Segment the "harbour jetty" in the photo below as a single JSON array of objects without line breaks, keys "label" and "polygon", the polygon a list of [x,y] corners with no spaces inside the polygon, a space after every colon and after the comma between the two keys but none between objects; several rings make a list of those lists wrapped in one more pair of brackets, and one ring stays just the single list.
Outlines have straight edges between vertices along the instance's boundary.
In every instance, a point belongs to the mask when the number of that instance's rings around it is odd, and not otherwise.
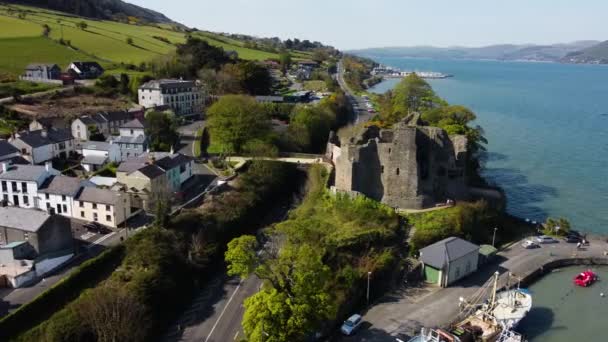
[{"label": "harbour jetty", "polygon": [[412,74],[415,74],[421,78],[426,79],[445,79],[454,76],[450,74],[445,74],[440,72],[428,71],[403,71],[399,69],[388,66],[381,66],[383,65],[377,67],[372,70],[371,74],[375,76],[380,76],[386,78],[403,78],[408,76]]}]

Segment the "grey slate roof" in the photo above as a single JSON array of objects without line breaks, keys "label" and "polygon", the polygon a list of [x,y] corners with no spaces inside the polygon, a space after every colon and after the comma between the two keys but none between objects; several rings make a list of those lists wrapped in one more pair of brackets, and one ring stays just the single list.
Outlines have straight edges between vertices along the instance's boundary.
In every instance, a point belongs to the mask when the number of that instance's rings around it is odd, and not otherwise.
[{"label": "grey slate roof", "polygon": [[97,188],[93,187],[84,187],[77,196],[76,200],[80,201],[93,203],[114,205],[122,199],[119,194],[115,192],[110,190]]},{"label": "grey slate roof", "polygon": [[74,61],[76,62],[72,62],[79,70],[79,71],[84,73],[88,73],[96,69],[102,72],[104,70],[99,63],[95,62],[86,62]]},{"label": "grey slate roof", "polygon": [[165,171],[160,167],[156,165],[152,164],[151,164],[137,170],[147,177],[151,179],[154,179],[165,174]]},{"label": "grey slate roof", "polygon": [[19,139],[28,145],[34,148],[60,142],[68,141],[73,139],[70,129],[59,129],[51,128],[45,132],[47,132],[46,136],[43,135],[43,130],[27,131],[19,133]]},{"label": "grey slate roof", "polygon": [[8,142],[9,141],[4,140],[0,140],[0,157],[19,152],[19,150]]},{"label": "grey slate roof", "polygon": [[153,80],[146,83],[142,85],[139,89],[148,89],[157,90],[163,88],[186,88],[195,87],[196,84],[195,81],[184,80],[174,79],[163,79],[159,80]]},{"label": "grey slate roof", "polygon": [[38,165],[11,165],[6,172],[0,173],[0,179],[4,180],[27,181],[36,181],[42,177],[46,172],[46,167]]},{"label": "grey slate roof", "polygon": [[446,263],[455,261],[464,256],[479,250],[480,247],[468,241],[455,237],[450,237],[428,246],[420,250],[421,256],[421,261],[426,264],[438,269],[442,269]]},{"label": "grey slate roof", "polygon": [[59,175],[57,176],[53,176],[46,180],[39,190],[40,192],[44,193],[70,196],[74,196],[82,186],[82,182],[80,179],[73,177],[68,177]]},{"label": "grey slate roof", "polygon": [[139,119],[134,119],[120,126],[120,128],[124,128],[131,129],[129,128],[138,129],[142,129],[146,128],[146,124]]},{"label": "grey slate roof", "polygon": [[11,228],[29,232],[37,232],[47,221],[51,216],[44,211],[14,207],[0,207],[0,226],[3,227]]},{"label": "grey slate roof", "polygon": [[26,70],[34,70],[42,68],[48,68],[50,69],[59,66],[56,64],[36,63],[32,63],[26,66]]},{"label": "grey slate roof", "polygon": [[109,138],[108,141],[112,141],[116,143],[127,144],[145,144],[146,140],[145,136],[141,135],[140,135],[136,137],[128,137],[124,136],[112,137]]},{"label": "grey slate roof", "polygon": [[106,142],[92,141],[82,142],[82,149],[100,151],[109,151],[112,145],[111,143]]},{"label": "grey slate roof", "polygon": [[180,153],[173,154],[166,152],[146,152],[136,157],[132,157],[120,164],[117,171],[130,173],[145,167],[150,164],[150,160],[154,158],[154,164],[162,170],[166,171],[190,162],[194,159]]}]

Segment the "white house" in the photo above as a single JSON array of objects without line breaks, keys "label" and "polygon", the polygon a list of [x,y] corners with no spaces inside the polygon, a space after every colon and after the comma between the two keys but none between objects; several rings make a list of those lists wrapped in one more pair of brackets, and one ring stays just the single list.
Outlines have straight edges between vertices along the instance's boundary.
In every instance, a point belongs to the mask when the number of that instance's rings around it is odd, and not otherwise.
[{"label": "white house", "polygon": [[91,115],[82,116],[74,120],[71,125],[72,136],[79,141],[86,141],[90,140],[90,129],[95,128],[106,137],[112,135],[119,135],[119,127],[133,119],[133,114],[127,111],[116,111],[114,112],[101,112]]},{"label": "white house", "polygon": [[55,213],[70,217],[74,217],[73,212],[74,198],[83,187],[94,187],[95,185],[88,181],[73,177],[68,177],[60,175],[49,177],[38,190],[38,205],[39,209],[45,210],[50,213],[52,208]]},{"label": "white house", "polygon": [[120,147],[112,142],[102,142],[90,141],[82,144],[82,148],[81,153],[84,158],[81,162],[84,169],[88,172],[95,171],[107,163],[114,162],[121,162],[121,154]]},{"label": "white house", "polygon": [[420,259],[423,264],[423,274],[427,282],[436,284],[442,287],[446,287],[459,280],[476,271],[479,263],[479,246],[457,237],[450,237],[423,248],[420,251]]},{"label": "white house", "polygon": [[9,142],[18,149],[23,157],[34,164],[40,164],[55,158],[67,158],[75,149],[73,138],[69,129],[58,129],[52,128],[33,131],[27,131],[18,133],[15,137],[10,139]]},{"label": "white house", "polygon": [[178,115],[185,115],[185,116],[202,114],[203,106],[205,102],[206,95],[204,90],[199,81],[192,81],[171,79],[152,80],[139,87],[138,94],[138,103],[146,108],[162,106],[168,106]]},{"label": "white house", "polygon": [[61,174],[57,170],[53,169],[50,162],[47,162],[45,166],[35,165],[10,165],[4,161],[0,175],[0,193],[3,201],[8,204],[13,206],[25,208],[43,208],[46,206],[39,204],[39,190],[47,180],[52,176]]},{"label": "white house", "polygon": [[104,71],[103,67],[99,63],[95,62],[86,62],[77,61],[70,63],[67,69],[68,73],[69,73],[75,77],[81,79],[93,79],[98,77],[102,75]]},{"label": "white house", "polygon": [[109,138],[108,141],[113,143],[119,147],[120,151],[120,157],[122,161],[126,160],[129,158],[139,156],[147,150],[148,143],[145,131],[146,126],[144,122],[138,119],[135,119],[122,125],[119,130],[119,136],[114,136]]}]

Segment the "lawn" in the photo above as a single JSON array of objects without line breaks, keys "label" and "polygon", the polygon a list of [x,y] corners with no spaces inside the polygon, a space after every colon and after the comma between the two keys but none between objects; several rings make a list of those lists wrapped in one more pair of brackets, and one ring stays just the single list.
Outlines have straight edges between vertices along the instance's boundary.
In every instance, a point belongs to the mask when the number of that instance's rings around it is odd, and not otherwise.
[{"label": "lawn", "polygon": [[49,39],[41,37],[29,37],[0,39],[0,70],[12,73],[16,75],[22,74],[25,66],[31,63],[56,63],[63,68],[67,67],[71,61],[75,60],[92,59],[84,54],[61,45]]},{"label": "lawn", "polygon": [[14,90],[18,90],[25,94],[40,92],[60,87],[57,85],[51,84],[30,82],[22,81],[15,81],[17,82],[0,83],[0,98],[3,98],[12,96]]},{"label": "lawn", "polygon": [[197,35],[202,39],[207,40],[210,44],[215,46],[220,47],[227,51],[236,51],[240,58],[248,60],[257,60],[276,59],[279,57],[278,54],[264,51],[247,48],[243,47],[243,46],[230,43],[235,41],[225,37],[217,36],[207,33],[203,32],[199,32],[195,35]]},{"label": "lawn", "polygon": [[42,26],[28,21],[12,17],[4,16],[0,15],[0,39],[5,38],[30,37],[35,36],[39,36],[42,34],[43,30]]},{"label": "lawn", "polygon": [[313,80],[311,81],[305,81],[303,85],[304,89],[307,90],[318,92],[325,92],[327,91],[327,87],[325,82],[320,80]]}]

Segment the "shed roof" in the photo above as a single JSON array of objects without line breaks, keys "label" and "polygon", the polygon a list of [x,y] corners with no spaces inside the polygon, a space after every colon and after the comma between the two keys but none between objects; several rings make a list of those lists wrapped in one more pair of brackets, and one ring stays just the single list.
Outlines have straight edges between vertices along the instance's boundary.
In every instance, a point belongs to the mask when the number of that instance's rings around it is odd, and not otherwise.
[{"label": "shed roof", "polygon": [[51,216],[47,212],[39,210],[16,207],[0,207],[0,226],[30,232],[37,232],[47,221]]},{"label": "shed roof", "polygon": [[422,262],[438,269],[442,269],[446,263],[455,261],[469,254],[479,250],[479,246],[458,237],[449,237],[426,247],[420,250]]},{"label": "shed roof", "polygon": [[86,187],[81,190],[76,199],[79,201],[94,203],[114,205],[122,199],[119,193],[110,190],[91,187]]},{"label": "shed roof", "polygon": [[53,176],[48,179],[44,183],[39,190],[42,193],[54,194],[59,195],[74,196],[78,191],[82,185],[82,181],[78,178],[59,175],[57,176]]}]

